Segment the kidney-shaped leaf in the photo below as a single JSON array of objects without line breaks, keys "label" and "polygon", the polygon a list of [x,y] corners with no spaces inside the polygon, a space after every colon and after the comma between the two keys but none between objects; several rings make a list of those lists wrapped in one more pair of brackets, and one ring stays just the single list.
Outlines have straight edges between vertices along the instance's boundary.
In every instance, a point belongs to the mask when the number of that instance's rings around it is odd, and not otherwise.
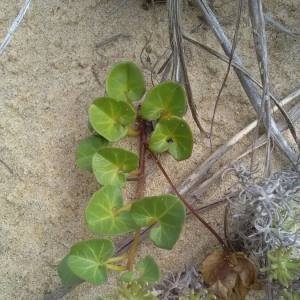
[{"label": "kidney-shaped leaf", "polygon": [[73,273],[84,280],[94,284],[99,284],[104,283],[107,279],[107,270],[106,266],[107,260],[113,256],[114,252],[114,246],[112,241],[104,239],[100,239],[98,240],[94,240],[82,241],[76,244],[71,248],[67,261],[68,265]]},{"label": "kidney-shaped leaf", "polygon": [[92,135],[92,136],[86,138],[80,141],[76,149],[76,163],[79,168],[85,170],[92,171],[92,159],[95,153],[108,144],[108,141],[103,138],[99,136]]},{"label": "kidney-shaped leaf", "polygon": [[137,226],[134,221],[129,211],[122,210],[123,206],[123,199],[121,190],[117,187],[109,185],[102,188],[94,194],[90,200],[86,209],[85,214],[86,221],[90,230],[94,233],[98,234],[115,235],[127,233],[132,231],[137,228]]},{"label": "kidney-shaped leaf", "polygon": [[164,195],[160,196],[146,197],[134,202],[131,209],[132,216],[136,223],[141,227],[156,223],[157,221],[158,225],[151,229],[150,238],[156,246],[165,249],[172,249],[179,237],[185,218],[185,208],[179,199],[172,195]]},{"label": "kidney-shaped leaf", "polygon": [[185,114],[187,106],[186,105],[186,99],[185,92],[182,86],[175,82],[171,81],[167,81],[158,85],[153,88],[146,94],[145,98],[141,107],[141,114],[143,118],[150,121],[159,119],[160,117],[167,116],[176,116],[181,117]]},{"label": "kidney-shaped leaf", "polygon": [[93,158],[92,165],[93,171],[98,182],[103,185],[112,184],[112,185],[123,186],[125,183],[127,174],[137,169],[139,162],[138,157],[135,153],[119,148],[103,148],[96,153]]},{"label": "kidney-shaped leaf", "polygon": [[154,259],[150,256],[146,256],[146,257],[142,259],[136,264],[135,268],[137,272],[129,271],[123,273],[120,279],[123,281],[128,282],[139,281],[145,283],[154,283],[159,281],[160,277],[160,272],[159,268]]},{"label": "kidney-shaped leaf", "polygon": [[62,283],[64,286],[69,287],[76,285],[82,282],[83,280],[74,274],[69,267],[67,262],[68,260],[68,256],[69,255],[65,256],[63,260],[59,263],[58,268],[58,273]]},{"label": "kidney-shaped leaf", "polygon": [[102,136],[106,139],[110,141],[117,141],[126,136],[127,132],[127,125],[131,124],[135,121],[136,113],[131,104],[124,102],[119,102],[111,98],[103,97],[95,100],[92,104],[89,109],[89,122],[96,132]]},{"label": "kidney-shaped leaf", "polygon": [[135,101],[141,99],[145,92],[145,83],[143,75],[139,68],[134,64],[130,62],[123,62],[115,65],[110,72],[107,77],[106,82],[106,91],[108,96],[113,98],[119,101]]},{"label": "kidney-shaped leaf", "polygon": [[146,283],[154,283],[160,280],[160,272],[159,268],[154,259],[150,256],[146,256],[146,257],[142,259],[136,264],[136,268],[140,273],[141,274],[139,280],[140,280]]},{"label": "kidney-shaped leaf", "polygon": [[186,159],[190,157],[192,152],[193,144],[193,138],[192,133],[187,123],[182,119],[178,117],[169,117],[171,118],[162,119],[157,123],[155,129],[150,137],[149,146],[152,151],[157,153],[161,153],[167,151],[178,161]]}]

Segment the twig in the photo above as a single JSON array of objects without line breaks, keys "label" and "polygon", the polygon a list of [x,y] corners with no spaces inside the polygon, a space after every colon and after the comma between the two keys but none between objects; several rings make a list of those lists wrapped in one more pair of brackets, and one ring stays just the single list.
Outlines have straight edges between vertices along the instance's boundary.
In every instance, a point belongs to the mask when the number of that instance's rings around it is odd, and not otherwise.
[{"label": "twig", "polygon": [[[226,54],[229,55],[232,47],[217,19],[205,0],[195,0],[197,4],[201,10],[205,19],[211,28],[214,32],[222,47]],[[235,69],[237,75],[248,97],[257,113],[259,114],[262,99],[252,81],[239,70]],[[275,122],[272,117],[271,122],[271,133],[276,143],[280,149],[295,167],[297,163],[297,155],[284,138],[280,132]],[[234,61],[242,66],[243,64],[236,51],[234,55]],[[263,118],[264,125],[267,126],[267,120],[265,115]]]},{"label": "twig", "polygon": [[[254,129],[257,125],[257,120],[248,125],[243,129],[235,135],[224,144],[220,147],[212,154],[201,164],[179,185],[178,189],[180,193],[184,195],[191,189],[204,179],[208,172],[217,161],[237,143]],[[292,102],[300,96],[300,89],[299,89],[289,95],[280,102],[280,105],[283,106],[287,104]],[[275,107],[274,111],[275,112],[279,109]]]}]

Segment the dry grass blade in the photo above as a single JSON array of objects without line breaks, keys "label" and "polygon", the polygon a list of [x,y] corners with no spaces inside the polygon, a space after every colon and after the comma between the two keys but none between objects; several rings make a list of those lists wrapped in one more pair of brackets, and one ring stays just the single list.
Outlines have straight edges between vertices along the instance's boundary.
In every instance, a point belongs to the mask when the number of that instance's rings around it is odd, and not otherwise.
[{"label": "dry grass blade", "polygon": [[[254,121],[247,126],[230,139],[224,144],[220,147],[212,154],[201,164],[197,167],[195,169],[192,174],[191,174],[182,182],[178,188],[180,193],[184,194],[198,185],[207,177],[209,171],[217,161],[219,161],[222,156],[226,153],[237,143],[254,129],[257,125],[257,121]],[[297,99],[300,95],[300,89],[289,95],[280,102],[280,105],[283,106]],[[292,122],[296,120],[292,109],[289,114]],[[275,108],[274,112],[279,108]]]},{"label": "dry grass blade", "polygon": [[239,31],[241,18],[243,5],[243,1],[239,0],[238,14],[238,18],[237,18],[232,47],[226,72],[222,83],[217,96],[214,107],[213,111],[213,115],[212,117],[210,131],[209,135],[211,150],[212,151],[213,146],[212,148],[213,129],[215,117],[216,115],[217,107],[220,101],[222,92],[225,87],[230,71],[232,63],[235,50],[237,46],[238,38],[238,33]]},{"label": "dry grass blade", "polygon": [[173,65],[172,76],[176,81],[181,82],[185,85],[189,107],[191,111],[192,116],[197,126],[201,132],[205,132],[200,122],[196,106],[194,102],[193,97],[192,91],[188,76],[185,60],[182,42],[183,38],[182,39],[183,34],[182,31],[180,11],[181,11],[180,5],[181,1],[179,0],[168,0],[169,25],[169,29],[170,41],[172,52],[172,59]]},{"label": "dry grass blade", "polygon": [[[227,55],[229,55],[232,48],[231,44],[219,23],[217,19],[205,0],[195,0],[197,4],[201,10],[206,21],[214,32],[216,36],[224,50]],[[271,134],[279,148],[283,153],[290,161],[295,167],[297,164],[298,156],[285,139],[282,135],[272,117],[271,119]],[[237,75],[248,97],[257,113],[259,114],[260,110],[261,104],[262,99],[257,89],[250,79],[246,76],[239,70],[235,69]],[[242,66],[243,65],[241,60],[235,51],[234,58],[235,62]],[[267,120],[264,115],[263,121],[265,126],[267,126]]]},{"label": "dry grass blade", "polygon": [[0,44],[0,54],[1,56],[8,45],[9,45],[16,31],[20,25],[30,6],[31,2],[31,0],[24,0],[24,2],[17,16],[11,25],[7,32],[6,36],[5,36],[3,41]]},{"label": "dry grass blade", "polygon": [[280,31],[288,35],[289,35],[294,38],[298,38],[300,37],[300,33],[292,31],[282,24],[274,19],[269,12],[264,15],[266,23],[270,24],[273,27],[279,31]]},{"label": "dry grass blade", "polygon": [[[258,132],[258,128],[260,124],[261,120],[265,119],[265,125],[267,136],[267,145],[265,163],[265,175],[270,177],[271,169],[271,115],[270,94],[269,71],[268,62],[267,39],[265,29],[265,21],[263,11],[262,0],[249,0],[249,9],[252,26],[253,37],[255,46],[256,54],[258,62],[263,89],[263,93],[261,101],[261,105],[259,115],[259,121],[257,126],[256,135],[256,139]],[[253,159],[254,155],[253,153],[251,167],[253,164]]]},{"label": "dry grass blade", "polygon": [[[259,149],[267,143],[267,137],[265,134],[261,136],[256,140],[254,145],[250,146],[247,150],[240,154],[237,158],[230,162],[226,164],[217,171],[209,178],[198,185],[192,195],[192,197],[198,199],[207,191],[210,186],[220,178],[223,176],[224,172],[230,168],[234,167],[238,162],[246,156],[253,152],[253,150]],[[300,118],[300,104],[299,104],[292,108],[290,112],[291,118],[294,121],[298,121]],[[283,131],[287,129],[287,124],[284,122],[279,122],[279,128],[282,132]]]},{"label": "dry grass blade", "polygon": [[[211,54],[223,61],[229,64],[230,59],[226,56],[207,46],[192,38],[186,34],[185,35],[184,33],[183,38],[196,46],[198,46],[202,48]],[[295,129],[292,123],[289,119],[289,116],[281,105],[276,97],[270,93],[270,97],[274,103],[278,108],[287,122],[289,127],[289,129],[295,141],[298,145],[299,149],[300,147],[300,142]],[[254,83],[258,86],[258,87],[263,88],[262,84],[249,73],[248,70],[238,64],[234,61],[231,61],[231,65],[235,68],[242,72]]]}]

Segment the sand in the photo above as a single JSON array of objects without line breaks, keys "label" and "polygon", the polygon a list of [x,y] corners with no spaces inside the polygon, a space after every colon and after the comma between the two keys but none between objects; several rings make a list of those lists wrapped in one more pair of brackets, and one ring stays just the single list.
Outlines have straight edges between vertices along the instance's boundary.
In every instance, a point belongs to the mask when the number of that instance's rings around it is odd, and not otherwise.
[{"label": "sand", "polygon": [[[76,169],[74,151],[79,140],[88,135],[87,120],[87,109],[94,98],[104,94],[104,80],[106,72],[113,64],[122,60],[131,60],[143,67],[149,88],[151,64],[168,48],[167,15],[163,5],[147,11],[141,8],[142,0],[129,0],[117,10],[120,0],[55,0],[49,1],[33,0],[29,12],[10,45],[0,59],[0,158],[6,165],[0,162],[0,221],[0,299],[10,300],[15,299],[21,300],[44,299],[56,299],[51,293],[61,286],[55,267],[75,241],[92,238],[85,225],[83,213],[90,195],[98,188],[92,175]],[[227,66],[201,50],[187,44],[188,68],[195,99],[204,127],[208,130],[214,102]],[[140,256],[150,253],[160,262],[163,272],[181,270],[184,265],[200,261],[218,244],[197,221],[189,220],[186,225],[179,241],[172,252],[155,249],[148,240],[140,249]],[[300,57],[300,43],[292,38],[269,28],[269,40],[272,92],[280,98],[299,87]],[[254,119],[255,114],[239,84],[235,75],[231,74],[223,94],[216,119],[214,147],[220,145]],[[195,143],[193,156],[187,161],[178,163],[168,156],[163,156],[163,164],[177,184],[210,154],[209,141],[199,134],[188,112],[186,118],[193,128]],[[292,28],[300,29],[299,0],[285,1],[264,1],[268,11]],[[208,27],[199,21],[197,10],[186,6],[184,16],[185,30],[204,43],[220,49]],[[244,15],[241,30],[239,49],[246,66],[257,76],[257,70],[248,18]],[[110,290],[114,283],[114,278],[102,288],[87,284],[79,285],[61,299],[94,299]],[[2,0],[0,4],[0,37],[4,36],[8,27],[20,8],[22,1]],[[232,33],[236,11],[235,1],[214,1],[216,10],[226,31]],[[167,189],[164,179],[153,164],[148,169],[147,194],[157,195]],[[222,233],[223,208],[219,208],[204,214],[211,225]],[[229,183],[224,182],[221,189],[218,182],[201,201],[205,203],[222,195]],[[141,51],[149,37],[152,51],[142,57],[149,65],[142,66],[140,59]],[[276,167],[287,167],[287,161],[275,150]],[[114,41],[98,48],[99,43],[117,34],[122,34]],[[227,158],[235,157],[234,150]],[[246,140],[237,147],[245,147]]]}]

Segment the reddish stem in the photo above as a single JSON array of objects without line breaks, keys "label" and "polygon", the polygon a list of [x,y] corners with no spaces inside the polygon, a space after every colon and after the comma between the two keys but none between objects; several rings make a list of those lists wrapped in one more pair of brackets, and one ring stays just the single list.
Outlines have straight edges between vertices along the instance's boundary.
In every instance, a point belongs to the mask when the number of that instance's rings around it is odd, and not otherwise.
[{"label": "reddish stem", "polygon": [[147,140],[147,136],[145,128],[145,121],[141,119],[138,119],[140,135],[139,136],[139,173],[137,187],[136,194],[136,198],[139,198],[143,196],[145,188],[145,164],[146,158]]},{"label": "reddish stem", "polygon": [[[145,167],[147,143],[147,134],[145,128],[145,121],[141,119],[138,119],[140,135],[139,146],[139,173],[136,191],[135,199],[141,198],[143,196],[145,188]],[[141,231],[139,228],[135,233],[132,244],[128,252],[128,256],[127,267],[128,270],[132,270],[137,250],[140,240]]]},{"label": "reddish stem", "polygon": [[222,246],[224,248],[226,247],[225,243],[223,240],[215,230],[201,217],[198,214],[190,204],[180,195],[175,186],[168,175],[160,162],[154,153],[148,148],[148,150],[154,160],[163,174],[166,179],[172,188],[174,192],[181,200],[191,213],[215,236],[218,241]]}]

